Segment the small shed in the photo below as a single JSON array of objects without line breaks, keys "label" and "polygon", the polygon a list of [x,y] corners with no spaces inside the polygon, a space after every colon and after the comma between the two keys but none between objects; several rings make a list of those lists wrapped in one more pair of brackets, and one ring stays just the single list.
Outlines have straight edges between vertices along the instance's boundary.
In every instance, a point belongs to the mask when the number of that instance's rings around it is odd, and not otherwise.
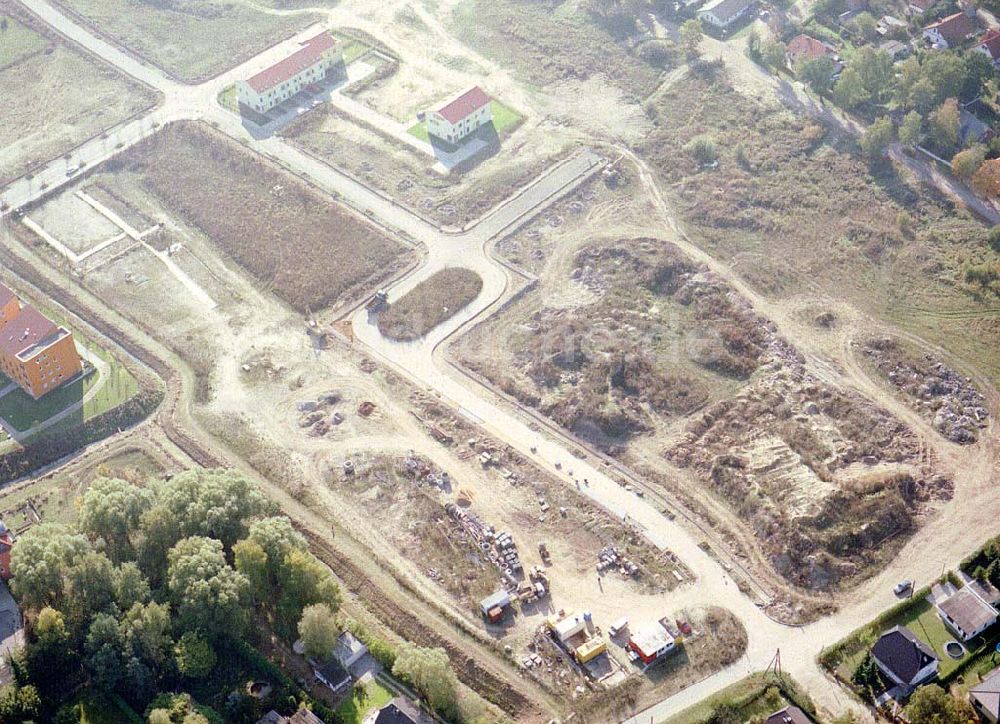
[{"label": "small shed", "polygon": [[501,590],[485,598],[480,602],[481,614],[493,623],[501,619],[504,612],[511,603],[511,599],[509,594],[506,590]]}]

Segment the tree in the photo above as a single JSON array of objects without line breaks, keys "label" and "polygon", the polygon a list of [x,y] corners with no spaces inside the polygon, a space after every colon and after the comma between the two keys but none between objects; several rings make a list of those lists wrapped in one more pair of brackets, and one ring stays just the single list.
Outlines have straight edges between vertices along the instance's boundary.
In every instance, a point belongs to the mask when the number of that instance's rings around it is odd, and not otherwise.
[{"label": "tree", "polygon": [[119,561],[132,553],[131,535],[138,526],[141,515],[153,505],[153,495],[151,491],[137,486],[120,479],[97,478],[83,497],[79,519],[79,527],[82,532],[103,539],[113,560]]},{"label": "tree", "polygon": [[269,564],[269,573],[272,577],[276,577],[281,564],[288,552],[292,550],[305,550],[307,546],[305,539],[300,533],[296,531],[287,517],[271,517],[252,522],[249,528],[248,539],[257,543],[265,553]]},{"label": "tree", "polygon": [[965,64],[959,56],[950,50],[945,50],[928,54],[921,65],[921,75],[930,82],[935,91],[934,98],[935,104],[940,104],[947,98],[955,94],[962,86],[965,78],[966,70]]},{"label": "tree", "polygon": [[957,147],[959,142],[960,113],[956,98],[949,98],[930,114],[928,121],[929,135],[938,150],[945,151]]},{"label": "tree", "polygon": [[870,160],[874,160],[882,156],[885,150],[892,141],[894,129],[891,120],[887,117],[881,117],[868,127],[860,140],[860,144],[863,155]]},{"label": "tree", "polygon": [[964,64],[964,72],[961,96],[964,101],[971,101],[989,90],[986,86],[987,82],[993,78],[994,72],[991,59],[983,53],[977,52],[966,52],[962,60]]},{"label": "tree", "polygon": [[92,551],[83,554],[66,573],[67,591],[67,602],[72,620],[82,626],[95,614],[101,612],[109,612],[114,602],[114,569],[111,562],[105,554]]},{"label": "tree", "polygon": [[47,693],[56,693],[57,685],[64,673],[76,667],[78,663],[78,656],[72,645],[62,612],[47,606],[39,612],[33,629],[34,641],[24,649],[24,663],[28,679]]},{"label": "tree", "polygon": [[878,36],[877,29],[877,22],[870,12],[864,11],[855,16],[851,22],[854,30],[866,41],[871,41]]},{"label": "tree", "polygon": [[681,24],[679,31],[681,45],[689,61],[692,61],[700,57],[700,48],[703,37],[703,29],[700,19],[693,18],[687,20]]},{"label": "tree", "polygon": [[165,505],[156,505],[144,513],[141,519],[135,547],[137,552],[137,562],[150,581],[152,587],[158,588],[166,576],[168,551],[182,538],[179,529],[180,525],[175,515]]},{"label": "tree", "polygon": [[937,92],[932,82],[926,78],[920,78],[914,85],[910,93],[909,98],[908,106],[922,114],[925,115],[932,111],[935,106],[939,101]]},{"label": "tree", "polygon": [[871,46],[864,46],[857,53],[853,63],[847,69],[854,68],[857,72],[863,86],[874,103],[881,104],[885,103],[890,96],[894,75],[893,61],[887,53],[877,50]]},{"label": "tree", "polygon": [[936,684],[921,687],[914,693],[905,709],[906,716],[912,724],[963,724],[974,720],[974,716],[968,704],[963,700],[959,700],[949,695],[946,691]]},{"label": "tree", "polygon": [[202,536],[220,540],[227,550],[246,533],[246,524],[249,519],[267,512],[270,506],[255,484],[236,471],[220,469],[210,470],[195,468],[180,473],[168,482],[163,483],[157,490],[159,502],[172,513],[180,532],[180,537]]},{"label": "tree", "polygon": [[691,155],[701,165],[707,165],[712,163],[718,159],[718,150],[715,142],[713,138],[707,135],[702,134],[694,137],[684,145],[684,150]]},{"label": "tree", "polygon": [[786,46],[778,40],[771,40],[766,42],[762,45],[761,52],[762,60],[769,66],[777,70],[785,66],[786,58]]},{"label": "tree", "polygon": [[335,648],[339,635],[339,630],[334,617],[334,613],[327,604],[320,603],[307,606],[303,609],[301,618],[298,624],[298,631],[308,656],[321,661],[325,660]]},{"label": "tree", "polygon": [[912,147],[919,145],[922,137],[923,119],[919,112],[914,110],[907,113],[904,117],[898,132],[900,142],[907,146]]},{"label": "tree", "polygon": [[992,198],[1000,196],[1000,160],[995,159],[984,162],[980,167],[973,175],[971,182],[972,188],[979,194],[988,198]]},{"label": "tree", "polygon": [[79,557],[90,550],[90,544],[84,536],[73,532],[64,526],[52,524],[43,524],[33,527],[22,536],[11,553],[12,590],[23,608],[38,609],[63,599],[66,572]]},{"label": "tree", "polygon": [[282,618],[290,627],[300,620],[304,608],[310,604],[325,603],[335,612],[340,606],[340,593],[328,570],[314,557],[306,551],[292,550],[285,556],[280,583],[282,592],[278,607]]},{"label": "tree", "polygon": [[421,648],[411,643],[405,643],[399,649],[392,672],[410,684],[424,697],[436,712],[449,712],[454,708],[457,698],[457,682],[446,653],[442,648]]},{"label": "tree", "polygon": [[800,63],[797,72],[798,77],[816,94],[822,96],[830,90],[833,81],[832,77],[835,71],[832,59],[825,55],[817,58],[810,59]]},{"label": "tree", "polygon": [[205,678],[212,670],[216,666],[217,658],[214,650],[209,642],[197,634],[189,631],[182,635],[173,650],[179,673],[189,678]]},{"label": "tree", "polygon": [[955,154],[951,162],[951,169],[953,174],[964,181],[969,180],[982,164],[986,157],[987,148],[984,145],[978,144]]},{"label": "tree", "polygon": [[238,542],[233,548],[235,569],[247,578],[252,595],[259,601],[266,600],[271,594],[273,590],[272,577],[269,570],[269,557],[258,542],[250,539],[245,539]]},{"label": "tree", "polygon": [[833,88],[833,100],[839,106],[848,110],[852,110],[866,103],[872,98],[865,86],[860,71],[856,65],[846,67]]},{"label": "tree", "polygon": [[162,672],[171,654],[173,642],[170,635],[171,624],[169,604],[152,602],[146,604],[136,603],[127,612],[121,624],[122,631],[129,651],[146,663],[156,672]]},{"label": "tree", "polygon": [[107,691],[114,691],[122,681],[125,664],[125,642],[115,618],[107,613],[99,613],[94,618],[87,635],[85,643],[86,658],[85,663],[94,683],[99,687]]},{"label": "tree", "polygon": [[120,611],[128,611],[133,605],[147,601],[150,596],[150,585],[135,562],[129,561],[119,566],[114,572],[113,587],[114,600]]},{"label": "tree", "polygon": [[168,553],[168,588],[177,613],[180,630],[202,630],[211,638],[226,634],[239,637],[248,619],[249,584],[246,577],[231,568],[226,562],[221,541],[199,536],[192,536],[179,541]]}]

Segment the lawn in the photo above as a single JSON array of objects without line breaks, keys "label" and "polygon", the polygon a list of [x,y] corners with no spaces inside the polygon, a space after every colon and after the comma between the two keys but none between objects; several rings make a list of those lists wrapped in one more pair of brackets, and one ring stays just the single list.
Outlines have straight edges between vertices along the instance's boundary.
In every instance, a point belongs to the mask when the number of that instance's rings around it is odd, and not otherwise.
[{"label": "lawn", "polygon": [[239,104],[237,96],[237,92],[235,84],[227,87],[220,92],[218,96],[218,103],[225,108],[234,112],[239,112]]},{"label": "lawn", "polygon": [[391,701],[394,697],[394,693],[377,681],[373,680],[363,685],[356,686],[351,696],[345,699],[336,710],[336,721],[342,724],[361,724],[366,715],[374,709],[380,709]]},{"label": "lawn", "polygon": [[342,52],[345,64],[349,64],[370,50],[372,47],[355,39],[351,38],[345,40]]},{"label": "lawn", "polygon": [[0,16],[0,70],[14,64],[31,55],[44,49],[48,44],[45,38],[31,29],[20,23],[16,19],[6,16]]},{"label": "lawn", "polygon": [[430,142],[430,138],[427,129],[425,121],[419,121],[408,129],[408,133],[425,142]]},{"label": "lawn", "polygon": [[[20,432],[48,419],[74,403],[78,403],[100,380],[100,373],[93,372],[87,376],[56,389],[36,400],[19,388],[0,398],[0,417]],[[96,348],[91,350],[110,365],[109,376],[99,391],[83,405],[82,412],[69,416],[73,424],[95,417],[122,404],[138,392],[138,383],[132,375],[104,351]],[[6,384],[5,378],[0,383]]]},{"label": "lawn", "polygon": [[[498,135],[502,135],[505,131],[514,129],[525,119],[522,114],[497,100],[491,100],[491,110],[494,128]],[[407,129],[410,134],[422,141],[430,142],[430,138],[427,130],[425,121],[419,121]]]},{"label": "lawn", "polygon": [[75,705],[78,709],[80,724],[121,724],[125,722],[142,722],[142,718],[117,696],[113,699],[103,694],[85,690],[76,700]]}]

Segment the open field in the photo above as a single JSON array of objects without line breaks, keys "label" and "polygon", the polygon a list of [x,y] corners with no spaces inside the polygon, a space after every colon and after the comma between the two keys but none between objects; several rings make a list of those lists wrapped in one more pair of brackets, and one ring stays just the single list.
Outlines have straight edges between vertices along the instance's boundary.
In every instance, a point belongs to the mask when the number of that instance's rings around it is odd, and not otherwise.
[{"label": "open field", "polygon": [[58,0],[60,5],[83,18],[99,32],[180,80],[191,83],[211,78],[268,48],[318,19],[307,14],[280,16],[257,11],[247,4],[225,0],[192,0],[137,4],[124,0]]},{"label": "open field", "polygon": [[[888,163],[869,168],[854,152],[852,142],[773,103],[748,97],[732,86],[723,70],[711,75],[693,73],[674,84],[655,102],[656,126],[637,151],[656,166],[667,183],[679,213],[700,245],[728,264],[766,295],[789,300],[800,294],[823,294],[842,300],[947,349],[994,379],[1000,378],[1000,359],[990,352],[1000,341],[996,312],[1000,304],[993,289],[966,280],[966,268],[984,263],[995,265],[1000,258],[984,242],[985,226],[932,190],[901,175]],[[697,136],[710,136],[719,150],[719,168],[702,171],[684,145]],[[962,334],[956,334],[955,319],[962,319]]]},{"label": "open field", "polygon": [[108,172],[126,171],[177,215],[203,231],[226,254],[268,288],[298,310],[317,309],[363,294],[402,267],[408,256],[403,246],[360,218],[234,142],[198,124],[174,124],[107,166]]},{"label": "open field", "polygon": [[0,126],[0,185],[20,176],[38,163],[58,156],[105,129],[152,105],[156,100],[155,93],[71,46],[42,28],[37,21],[17,10],[14,2],[3,0],[0,4],[0,18],[7,21],[7,29],[0,34],[0,95],[13,99],[5,108],[4,121]]},{"label": "open field", "polygon": [[475,272],[461,268],[450,268],[441,270],[419,284],[379,314],[378,325],[383,335],[400,340],[412,340],[420,338],[457,313],[477,297],[482,288],[482,279]]},{"label": "open field", "polygon": [[357,124],[327,104],[303,115],[283,131],[286,138],[328,163],[384,191],[403,204],[438,223],[457,227],[469,223],[506,199],[520,187],[530,182],[569,150],[568,140],[560,133],[533,132],[529,123],[521,125],[510,137],[476,157],[473,167],[456,169],[446,176],[431,172],[433,159]]}]

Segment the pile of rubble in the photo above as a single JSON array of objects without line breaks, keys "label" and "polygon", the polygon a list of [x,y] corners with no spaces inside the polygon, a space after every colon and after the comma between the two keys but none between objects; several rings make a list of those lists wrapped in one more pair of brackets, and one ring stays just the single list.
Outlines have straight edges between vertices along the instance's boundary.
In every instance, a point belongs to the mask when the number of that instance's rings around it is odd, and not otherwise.
[{"label": "pile of rubble", "polygon": [[453,503],[449,503],[444,507],[449,516],[461,526],[489,559],[499,570],[509,584],[516,587],[523,574],[523,566],[515,542],[506,531],[498,531],[491,525],[482,523],[476,515],[459,507]]},{"label": "pile of rubble", "polygon": [[332,427],[339,425],[343,422],[344,416],[339,412],[334,411],[330,416],[330,409],[338,404],[342,398],[337,392],[329,391],[312,400],[301,400],[296,407],[300,414],[299,426],[303,428],[309,428],[309,434],[314,437],[321,437],[327,434]]},{"label": "pile of rubble", "polygon": [[984,396],[975,388],[970,378],[962,376],[927,353],[920,359],[908,357],[898,343],[891,339],[870,340],[864,347],[863,352],[892,384],[916,401],[916,406],[932,423],[933,427],[950,441],[968,445],[978,440],[978,430],[986,427],[989,414]]},{"label": "pile of rubble", "polygon": [[617,570],[622,576],[629,577],[634,577],[639,573],[639,568],[635,563],[623,556],[617,547],[609,545],[602,548],[598,555],[597,573],[601,574],[608,570]]}]

